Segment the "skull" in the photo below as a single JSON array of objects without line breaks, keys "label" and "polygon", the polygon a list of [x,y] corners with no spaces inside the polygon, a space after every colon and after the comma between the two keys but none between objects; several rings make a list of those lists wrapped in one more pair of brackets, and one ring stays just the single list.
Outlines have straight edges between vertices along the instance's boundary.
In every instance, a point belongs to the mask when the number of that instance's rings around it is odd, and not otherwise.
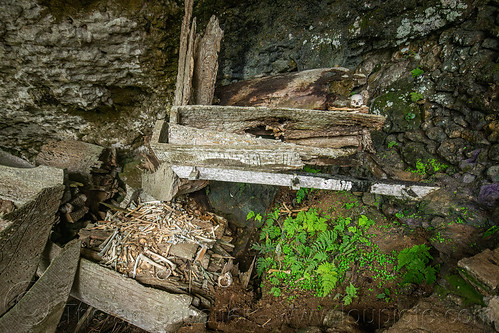
[{"label": "skull", "polygon": [[350,106],[356,108],[358,108],[362,106],[363,104],[363,96],[360,94],[355,94],[350,97]]}]

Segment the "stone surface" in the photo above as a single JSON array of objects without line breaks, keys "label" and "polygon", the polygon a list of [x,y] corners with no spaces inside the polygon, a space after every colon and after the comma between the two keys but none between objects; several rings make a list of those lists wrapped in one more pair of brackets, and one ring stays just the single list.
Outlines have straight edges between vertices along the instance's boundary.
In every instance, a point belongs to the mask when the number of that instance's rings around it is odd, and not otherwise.
[{"label": "stone surface", "polygon": [[460,271],[460,274],[481,292],[486,295],[493,295],[497,293],[499,286],[499,248],[497,248],[493,251],[487,249],[473,257],[461,259],[457,265],[465,271]]},{"label": "stone surface", "polygon": [[437,296],[432,296],[428,298],[422,299],[412,308],[403,312],[399,320],[391,327],[383,332],[390,333],[423,332],[457,332],[480,333],[492,333],[493,329],[484,325],[468,310],[457,307],[450,302],[445,302]]},{"label": "stone surface", "polygon": [[227,218],[229,222],[238,227],[243,227],[250,226],[253,222],[245,220],[247,215],[251,210],[263,216],[269,209],[273,201],[278,189],[276,186],[272,186],[252,184],[217,182],[213,181],[210,184],[208,195],[209,201],[214,210]]},{"label": "stone surface", "polygon": [[484,322],[488,323],[489,324],[494,328],[496,332],[499,332],[499,296],[493,296],[488,302],[487,307],[483,308],[480,310],[481,318],[483,318]]},{"label": "stone surface", "polygon": [[324,316],[323,325],[328,328],[326,332],[335,332],[356,333],[360,333],[364,332],[360,329],[358,322],[350,315],[344,312],[337,310],[329,310]]},{"label": "stone surface", "polygon": [[85,2],[45,1],[29,0],[13,1],[9,0],[2,3],[0,36],[0,94],[2,118],[0,136],[1,145],[30,157],[49,139],[80,139],[104,145],[128,146],[133,144],[159,115],[164,115],[165,109],[162,104],[166,101],[174,78],[176,59],[173,46],[178,43],[175,27],[182,11],[174,2],[124,1],[117,0]]}]

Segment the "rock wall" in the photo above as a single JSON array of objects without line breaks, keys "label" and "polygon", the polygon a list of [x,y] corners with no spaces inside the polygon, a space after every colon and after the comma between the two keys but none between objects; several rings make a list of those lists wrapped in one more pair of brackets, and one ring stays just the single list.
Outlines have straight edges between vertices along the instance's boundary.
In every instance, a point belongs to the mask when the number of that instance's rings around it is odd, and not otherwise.
[{"label": "rock wall", "polygon": [[30,158],[43,143],[50,139],[74,138],[103,145],[129,146],[139,141],[158,117],[164,116],[176,73],[176,47],[182,10],[174,1],[119,0],[99,1],[19,0],[1,0],[0,18],[0,146]]},{"label": "rock wall", "polygon": [[[343,66],[368,76],[368,83],[358,90],[369,96],[370,112],[388,116],[383,132],[373,135],[378,154],[368,170],[350,170],[350,172],[404,180],[437,182],[444,189],[424,207],[425,219],[407,219],[412,226],[420,226],[434,217],[438,217],[434,224],[439,231],[443,222],[463,221],[474,226],[497,223],[499,191],[499,101],[499,66],[498,62],[499,30],[498,1],[463,1],[459,0],[419,1],[294,1],[252,1],[229,5],[224,9],[221,21],[226,34],[222,49],[219,82],[226,84],[251,77],[320,67]],[[385,212],[402,212],[396,207]],[[420,213],[424,210],[418,205],[414,210]],[[426,227],[435,228],[426,223]]]}]

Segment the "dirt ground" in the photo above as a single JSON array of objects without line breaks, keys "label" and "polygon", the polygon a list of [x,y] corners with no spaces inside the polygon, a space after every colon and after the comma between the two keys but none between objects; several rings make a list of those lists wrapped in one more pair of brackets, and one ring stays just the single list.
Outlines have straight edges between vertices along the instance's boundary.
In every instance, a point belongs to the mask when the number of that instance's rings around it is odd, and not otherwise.
[{"label": "dirt ground", "polygon": [[[358,296],[349,306],[344,306],[342,301],[334,298],[332,294],[325,297],[317,297],[312,292],[282,287],[283,293],[278,297],[268,293],[270,282],[257,276],[255,269],[247,289],[243,289],[237,278],[229,288],[216,288],[214,297],[216,301],[210,310],[207,326],[182,327],[179,332],[202,332],[206,330],[220,332],[294,332],[299,329],[314,326],[322,326],[327,313],[332,310],[340,310],[352,316],[364,332],[372,332],[377,329],[389,327],[399,318],[401,311],[409,309],[422,297],[427,296],[432,292],[431,288],[424,286],[402,289],[398,286],[400,279],[385,281],[378,280],[373,269],[367,266],[363,268],[355,267],[348,278],[358,289]],[[300,210],[306,210],[312,207],[334,218],[341,216],[354,218],[364,214],[377,223],[369,229],[373,241],[383,253],[398,251],[416,244],[424,243],[425,235],[423,230],[409,229],[403,226],[395,220],[389,220],[375,207],[363,204],[361,198],[351,193],[313,190],[302,202],[297,203],[296,192],[282,189],[276,198],[274,206],[280,208],[282,216],[293,214]],[[89,315],[81,332],[110,332],[114,333],[129,332],[138,333],[143,331],[125,322],[95,310],[87,310],[88,306],[73,300],[68,303],[67,309],[57,332],[73,332],[78,322],[85,314]],[[236,237],[246,238],[233,240],[245,245],[236,254],[236,261],[242,271],[247,269],[257,254],[250,246],[258,240],[259,230],[255,229],[233,230]],[[343,291],[348,281],[344,281],[343,285],[338,286],[338,291]],[[385,292],[391,296],[381,299],[378,295]]]}]

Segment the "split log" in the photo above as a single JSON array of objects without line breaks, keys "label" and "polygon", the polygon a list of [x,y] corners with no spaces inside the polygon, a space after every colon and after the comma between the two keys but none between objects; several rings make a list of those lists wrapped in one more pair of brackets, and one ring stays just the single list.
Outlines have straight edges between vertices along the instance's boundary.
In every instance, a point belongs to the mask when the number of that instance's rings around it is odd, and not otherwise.
[{"label": "split log", "polygon": [[[283,107],[308,109],[327,110],[329,106],[343,107],[349,102],[349,97],[354,88],[366,83],[366,77],[361,74],[353,74],[346,68],[337,67],[333,68],[327,68],[313,69],[299,72],[283,74],[243,81],[217,88],[216,93],[221,105],[236,106],[265,106],[271,108],[279,108]],[[335,103],[337,99],[341,99],[341,103]]]},{"label": "split log", "polygon": [[143,286],[134,280],[126,277],[116,272],[84,259],[80,259],[80,261],[72,291],[71,296],[104,312],[122,319],[149,332],[174,332],[184,324],[201,323],[206,322],[206,314],[192,306],[192,297],[188,295],[180,295],[172,294],[156,289]]},{"label": "split log", "polygon": [[240,134],[251,132],[251,129],[262,127],[273,127],[275,131],[279,131],[284,137],[291,136],[304,138],[301,132],[305,131],[314,137],[314,131],[325,133],[331,129],[336,130],[340,128],[349,128],[354,131],[358,131],[362,129],[381,130],[385,120],[383,116],[368,114],[344,112],[282,108],[270,109],[266,107],[239,107],[217,106],[182,106],[173,108],[171,121],[181,125],[189,126],[201,129],[206,129],[229,132]]},{"label": "split log", "polygon": [[193,0],[185,0],[185,12],[181,29],[178,67],[174,105],[187,105],[190,97],[190,91],[192,84],[193,59],[195,26],[195,22],[193,22],[191,28],[191,21],[193,4]]},{"label": "split log", "polygon": [[221,40],[223,36],[223,30],[220,28],[218,19],[213,15],[210,19],[203,37],[201,39],[198,35],[195,45],[195,47],[193,81],[193,89],[192,104],[205,105],[211,105],[212,103],[215,89],[216,78],[218,70],[218,53],[220,49]]},{"label": "split log", "polygon": [[181,178],[185,178],[192,173],[194,169],[199,179],[203,179],[232,182],[240,182],[243,178],[245,183],[263,184],[283,186],[289,186],[294,189],[298,189],[302,187],[329,190],[340,190],[356,192],[369,192],[377,194],[393,196],[410,200],[418,200],[440,188],[423,184],[406,182],[374,181],[357,179],[353,178],[320,174],[303,174],[275,173],[234,169],[224,169],[205,167],[198,167],[194,168],[189,166],[173,165],[172,170]]},{"label": "split log", "polygon": [[17,332],[36,333],[55,332],[58,325],[72,286],[79,260],[80,252],[80,241],[74,241],[65,247],[57,257],[52,261],[48,267],[36,282],[13,308],[0,318],[0,332]]},{"label": "split log", "polygon": [[20,169],[0,166],[0,198],[8,198],[17,204],[18,208],[12,212],[3,216],[3,229],[0,233],[0,295],[3,295],[0,305],[0,316],[13,306],[18,296],[27,290],[33,278],[43,250],[48,239],[50,231],[55,221],[55,215],[58,209],[64,188],[63,183],[63,170],[44,166],[28,169]]}]

